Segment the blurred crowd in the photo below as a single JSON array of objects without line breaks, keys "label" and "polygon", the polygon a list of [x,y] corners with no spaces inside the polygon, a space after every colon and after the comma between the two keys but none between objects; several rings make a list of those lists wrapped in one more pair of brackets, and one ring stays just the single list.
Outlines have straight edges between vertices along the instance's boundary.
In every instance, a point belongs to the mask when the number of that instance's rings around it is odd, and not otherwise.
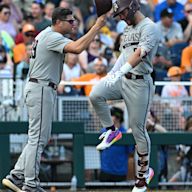
[{"label": "blurred crowd", "polygon": [[[76,40],[89,30],[95,21],[97,16],[94,1],[88,0],[24,0],[20,1],[16,0],[0,0],[0,78],[11,78],[15,76],[22,79],[26,79],[29,66],[29,59],[33,40],[37,34],[51,24],[51,18],[54,8],[59,6],[73,10],[75,21],[72,25],[73,29],[73,33],[67,36],[72,39]],[[192,45],[192,0],[181,0],[139,0],[141,12],[146,16],[150,18],[157,23],[157,26],[161,32],[161,39],[157,53],[153,60],[154,70],[153,76],[155,81],[172,80],[170,81],[181,80],[190,81],[192,68]],[[125,22],[113,17],[112,9],[107,15],[107,20],[106,25],[102,28],[100,32],[90,44],[87,50],[78,55],[72,54],[68,54],[64,61],[62,80],[67,81],[89,81],[94,83],[107,74],[113,66],[119,55],[120,43],[122,39],[122,33],[126,26]],[[60,85],[57,92],[62,95],[88,95],[92,87],[91,85],[68,86]],[[177,86],[173,90],[169,87],[163,90],[160,88],[156,88],[156,94],[164,96],[167,95],[173,96],[192,95],[192,89],[184,90]]]}]

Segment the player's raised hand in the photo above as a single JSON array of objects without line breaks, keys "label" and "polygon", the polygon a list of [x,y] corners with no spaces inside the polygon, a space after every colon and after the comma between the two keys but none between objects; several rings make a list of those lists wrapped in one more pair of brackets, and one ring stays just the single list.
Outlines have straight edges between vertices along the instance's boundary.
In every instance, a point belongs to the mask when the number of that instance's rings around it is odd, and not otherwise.
[{"label": "player's raised hand", "polygon": [[101,28],[105,25],[106,21],[106,14],[105,14],[101,15],[101,16],[97,18],[95,25],[96,27]]}]

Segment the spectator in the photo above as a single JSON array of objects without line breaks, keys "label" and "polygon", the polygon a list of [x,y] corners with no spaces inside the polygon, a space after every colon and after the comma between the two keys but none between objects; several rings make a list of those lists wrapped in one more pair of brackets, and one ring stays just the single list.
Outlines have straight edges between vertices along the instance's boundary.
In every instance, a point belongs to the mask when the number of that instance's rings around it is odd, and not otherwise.
[{"label": "spectator", "polygon": [[179,23],[181,24],[184,34],[184,39],[187,43],[189,41],[192,34],[192,3],[189,2],[184,5],[184,10],[185,18],[182,19]]},{"label": "spectator", "polygon": [[[130,153],[134,153],[134,146],[116,146],[114,145],[109,148],[106,149],[101,152],[101,164],[100,181],[103,182],[111,182],[126,181],[128,172],[128,160]],[[122,124],[124,120],[123,115],[124,117],[123,110],[121,109],[116,107],[112,107],[111,110],[111,115],[115,125],[122,133],[126,133],[126,129],[124,128]],[[106,129],[102,130],[104,132],[105,130]]]},{"label": "spectator", "polygon": [[174,21],[178,21],[182,20],[185,16],[183,12],[184,8],[184,6],[176,1],[177,0],[168,0],[164,1],[160,3],[155,6],[154,14],[154,18],[155,22],[159,21],[161,18],[161,12],[165,9],[169,8],[171,9],[173,13],[173,17]]},{"label": "spectator", "polygon": [[8,62],[6,51],[4,46],[0,45],[0,78],[11,78],[12,76],[12,69]]},{"label": "spectator", "polygon": [[31,5],[33,1],[34,0],[14,0],[14,3],[20,8],[23,13],[30,12],[31,10]]},{"label": "spectator", "polygon": [[15,21],[10,20],[11,11],[9,6],[4,4],[0,5],[0,32],[3,31],[4,31],[8,32],[10,36],[12,36],[13,39],[16,35],[18,31],[18,29],[16,23],[13,22]]},{"label": "spectator", "polygon": [[35,34],[35,36],[39,33],[37,32],[33,23],[33,18],[31,14],[29,12],[28,14],[24,16],[24,19],[21,25],[21,29],[20,30],[17,34],[15,38],[15,44],[23,43],[24,41],[23,35],[24,36],[22,29],[26,24],[28,24],[32,25],[34,29],[33,30]]},{"label": "spectator", "polygon": [[21,79],[24,80],[26,79],[28,73],[29,67],[29,61],[31,53],[32,47],[32,43],[28,42],[30,43],[28,43],[24,46],[26,46],[26,55],[24,59],[22,60],[21,61],[21,62],[17,64],[16,71],[16,77]]},{"label": "spectator", "polygon": [[51,0],[47,1],[50,2],[54,4],[56,8],[57,6],[58,8],[60,1],[60,0]]},{"label": "spectator", "polygon": [[117,59],[115,54],[112,48],[106,47],[103,54],[103,57],[107,59],[108,64],[108,68],[107,71],[110,71],[113,67],[116,60]]},{"label": "spectator", "polygon": [[14,4],[16,3],[12,1],[14,0],[2,0],[2,4],[5,4],[9,6],[11,11],[10,20],[13,21],[14,21],[19,24],[22,22],[23,16],[21,10],[21,8],[16,4]]},{"label": "spectator", "polygon": [[84,23],[85,27],[84,28],[84,33],[85,33],[91,29],[91,28],[94,24],[95,20],[97,17],[96,13],[94,11],[94,13],[89,15],[86,19]]},{"label": "spectator", "polygon": [[13,38],[5,31],[1,31],[0,34],[0,44],[1,44],[5,47],[6,51],[9,55],[9,62],[11,62],[12,56],[12,50],[15,44]]},{"label": "spectator", "polygon": [[[168,172],[168,165],[167,167],[168,155],[167,146],[162,145],[158,147],[158,173],[159,181],[161,181],[165,179],[167,180]],[[148,116],[147,120],[147,124],[146,129],[147,127],[148,132],[154,132],[165,133],[167,132],[166,128],[162,126],[159,119],[156,114],[155,114],[153,110],[150,110]]]},{"label": "spectator", "polygon": [[182,73],[191,73],[192,71],[192,37],[190,37],[189,47],[188,45],[187,47],[183,49],[181,57],[181,65]]},{"label": "spectator", "polygon": [[[191,75],[192,71],[192,37],[190,37],[190,39],[189,46],[188,46],[182,50],[181,61],[181,68],[183,75],[184,73],[184,78],[185,80],[189,80],[192,81]],[[190,96],[192,96],[192,88],[190,85]]]},{"label": "spectator", "polygon": [[[170,178],[169,182],[175,182],[179,181],[186,182],[191,182],[191,175],[192,163],[191,165],[192,159],[192,149],[190,144],[190,146],[186,145],[180,145],[176,147],[178,148],[177,149],[178,153],[176,160],[180,165],[180,167],[178,171]],[[190,132],[192,131],[192,117],[190,116],[189,116],[186,121],[185,127],[185,131]]]},{"label": "spectator", "polygon": [[143,14],[144,15],[146,16],[144,17],[148,17],[153,20],[153,12],[150,6],[147,1],[145,1],[139,0],[140,8],[140,9]]},{"label": "spectator", "polygon": [[166,128],[163,127],[160,123],[160,121],[152,109],[151,111],[150,109],[147,120],[147,125],[146,127],[148,131],[153,132],[158,132],[163,133],[167,132]]},{"label": "spectator", "polygon": [[[154,77],[154,81],[164,81],[167,77],[167,72],[169,68],[173,65],[172,58],[172,54],[170,49],[162,43],[159,43],[159,45],[155,56],[152,62],[153,62],[154,69],[153,73]],[[162,87],[163,86],[157,86],[155,90],[155,93],[159,95],[161,95]]]},{"label": "spectator", "polygon": [[[180,85],[165,85],[162,90],[162,94],[161,96],[166,98],[169,97],[183,97],[188,96],[188,92],[185,87],[186,86]],[[174,66],[172,67],[168,70],[167,76],[170,78],[171,81],[180,81],[181,79],[182,72],[180,68],[175,66]]]},{"label": "spectator", "polygon": [[[189,112],[183,107],[182,102],[179,98],[188,97],[188,92],[184,85],[178,85],[174,84],[172,85],[167,85],[163,86],[161,97],[162,97],[165,99],[163,100],[166,105],[166,107],[163,111],[163,116],[162,125],[168,130],[172,129],[174,126],[175,130],[177,129],[183,129],[185,119],[183,115],[185,112]],[[181,80],[181,74],[182,76],[181,70],[179,67],[173,66],[168,71],[167,75],[170,79],[170,80],[174,82],[175,81],[177,82]],[[174,100],[170,98],[175,98]]]},{"label": "spectator", "polygon": [[90,44],[87,50],[83,51],[80,55],[79,53],[79,64],[80,64],[83,71],[86,72],[87,69],[89,64],[96,58],[100,56],[101,52],[101,44],[100,37],[98,34]]},{"label": "spectator", "polygon": [[[78,56],[77,54],[69,53],[67,55],[66,61],[63,66],[62,80],[66,81],[70,81],[74,78],[79,78],[81,74],[81,68],[78,62]],[[63,94],[64,92],[68,92],[73,90],[71,86],[69,86],[59,85],[58,88],[58,93]],[[74,91],[73,93],[75,93]]]},{"label": "spectator", "polygon": [[[94,83],[92,84],[96,83],[102,78],[107,75],[107,68],[108,64],[106,59],[102,57],[98,57],[100,58],[97,58],[93,61],[94,65],[95,73],[88,73],[83,75],[78,78],[73,79],[73,81],[77,82],[80,81],[80,82],[82,81],[86,81],[86,82],[88,81]],[[89,95],[92,89],[93,85],[76,85],[75,87],[78,89],[83,88],[84,92],[86,96],[90,96]]]},{"label": "spectator", "polygon": [[20,43],[16,45],[13,49],[13,58],[15,63],[17,64],[22,61],[26,59],[27,55],[26,44],[30,43],[34,40],[35,34],[35,27],[31,24],[25,24],[22,29],[22,34],[23,42]]},{"label": "spectator", "polygon": [[73,27],[73,30],[71,34],[69,34],[69,38],[73,40],[77,40],[79,38],[83,35],[80,31],[80,21],[75,15],[74,17],[75,19]]},{"label": "spectator", "polygon": [[93,2],[94,1],[86,0],[75,0],[75,4],[78,6],[81,11],[84,18],[83,18],[85,21],[86,17],[87,17],[95,11],[94,9]]},{"label": "spectator", "polygon": [[163,9],[160,15],[161,19],[158,23],[157,21],[157,26],[161,33],[161,42],[167,46],[167,47],[171,47],[178,43],[183,42],[183,34],[181,26],[178,22],[173,21],[173,13],[171,9],[169,8]]},{"label": "spectator", "polygon": [[94,4],[93,1],[87,0],[75,0],[75,3],[78,8],[79,6],[79,10],[80,9],[83,16],[83,20],[85,21],[86,17],[87,17],[95,11],[94,8],[95,8],[93,4]]},{"label": "spectator", "polygon": [[31,11],[34,21],[33,19],[35,28],[37,31],[38,32],[39,32],[46,28],[46,27],[51,25],[51,21],[45,18],[43,14],[44,14],[44,6],[45,6],[43,2],[39,0],[34,0],[31,6]]},{"label": "spectator", "polygon": [[77,54],[69,53],[67,55],[67,61],[68,62],[64,63],[63,70],[63,78],[64,76],[63,80],[68,81],[73,80],[71,79],[76,78],[80,77],[81,73],[81,69],[79,64],[78,63],[78,56]]},{"label": "spectator", "polygon": [[110,31],[109,27],[105,25],[105,26],[101,28],[100,33],[100,40],[102,44],[101,45],[101,49],[102,51],[107,47],[113,48],[114,44],[114,42],[113,38],[115,39],[117,35],[115,35],[115,33]]},{"label": "spectator", "polygon": [[173,64],[171,60],[171,52],[169,48],[164,45],[165,44],[160,43],[158,47],[158,49],[156,55],[153,60],[154,69],[156,72],[159,71],[165,71],[163,72],[167,73],[167,71]]},{"label": "spectator", "polygon": [[45,19],[50,20],[51,22],[52,16],[53,11],[55,7],[55,5],[51,2],[49,2],[45,4],[45,12],[44,10],[45,14]]}]

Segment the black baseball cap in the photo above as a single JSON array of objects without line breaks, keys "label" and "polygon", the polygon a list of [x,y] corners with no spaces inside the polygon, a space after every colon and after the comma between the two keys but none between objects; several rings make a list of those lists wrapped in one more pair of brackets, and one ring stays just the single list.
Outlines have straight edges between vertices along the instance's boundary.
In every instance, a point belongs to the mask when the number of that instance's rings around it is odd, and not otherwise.
[{"label": "black baseball cap", "polygon": [[171,8],[165,8],[167,9],[163,9],[161,12],[160,16],[161,18],[168,17],[172,18],[173,16],[173,12]]}]

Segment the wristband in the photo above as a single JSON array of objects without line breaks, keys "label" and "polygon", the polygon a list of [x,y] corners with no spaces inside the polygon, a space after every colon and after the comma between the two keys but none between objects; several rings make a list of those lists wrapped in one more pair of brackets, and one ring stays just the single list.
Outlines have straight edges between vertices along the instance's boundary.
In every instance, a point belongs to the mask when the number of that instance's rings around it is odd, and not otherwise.
[{"label": "wristband", "polygon": [[120,71],[124,74],[128,73],[132,68],[131,64],[127,62],[120,68]]}]

